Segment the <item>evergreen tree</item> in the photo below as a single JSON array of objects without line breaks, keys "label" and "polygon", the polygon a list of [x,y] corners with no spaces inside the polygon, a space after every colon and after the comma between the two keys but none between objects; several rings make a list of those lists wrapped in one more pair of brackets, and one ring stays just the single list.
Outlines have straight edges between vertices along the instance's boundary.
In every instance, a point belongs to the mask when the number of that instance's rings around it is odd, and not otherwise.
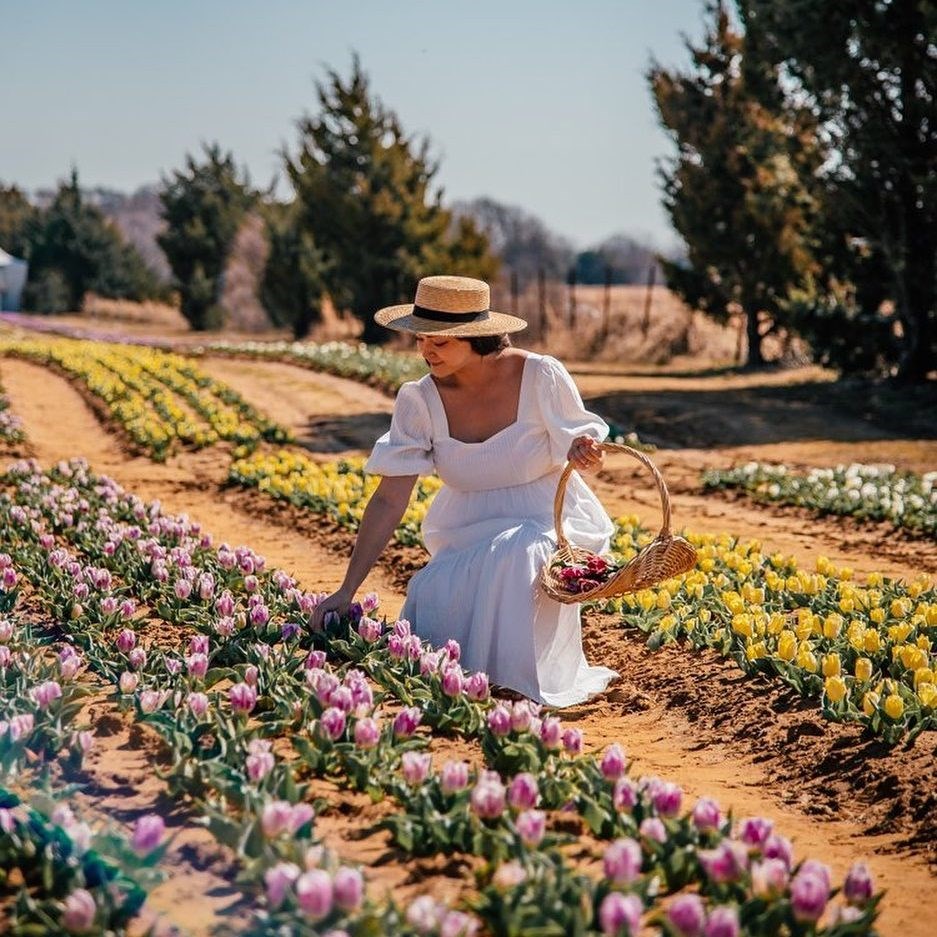
[{"label": "evergreen tree", "polygon": [[[857,324],[874,327],[873,336],[889,336],[877,354],[855,355],[835,356],[834,362],[845,368],[864,367],[873,359],[907,379],[920,379],[937,366],[937,20],[937,7],[932,0],[743,0],[739,10],[746,27],[762,36],[764,54],[785,68],[789,87],[816,111],[835,154],[823,170],[825,238],[830,249],[824,264],[824,280],[835,288],[801,304],[801,311],[822,330],[837,322],[857,340],[862,336]],[[900,328],[880,313],[879,304],[884,297],[892,301]]]},{"label": "evergreen tree", "polygon": [[12,255],[22,258],[27,255],[29,238],[38,217],[38,212],[30,203],[22,191],[15,184],[7,187],[0,184],[0,248]]},{"label": "evergreen tree", "polygon": [[233,242],[246,213],[256,200],[246,176],[240,176],[231,153],[222,154],[219,144],[203,145],[204,161],[200,163],[187,154],[185,170],[175,170],[171,179],[164,179],[160,196],[166,229],[157,239],[169,262],[181,299],[181,311],[194,330],[219,329],[223,323],[224,314],[218,302],[221,290],[221,279]]},{"label": "evergreen tree", "polygon": [[28,225],[24,255],[30,261],[29,278],[24,295],[24,306],[40,312],[59,312],[78,309],[85,293],[91,291],[106,297],[138,300],[158,297],[161,293],[160,286],[135,249],[124,241],[99,210],[85,201],[79,185],[77,171],[73,170],[69,180],[61,183],[49,208],[34,215]]},{"label": "evergreen tree", "polygon": [[260,289],[260,300],[275,325],[290,327],[296,339],[307,337],[311,326],[320,320],[326,266],[311,234],[297,224],[298,213],[294,205],[269,205],[266,226],[269,250]]},{"label": "evergreen tree", "polygon": [[488,250],[486,240],[469,219],[454,225],[451,213],[441,205],[441,191],[432,186],[438,167],[430,158],[428,140],[417,141],[404,133],[396,115],[371,94],[368,79],[355,56],[351,77],[346,81],[331,70],[325,83],[316,84],[320,113],[299,120],[300,142],[296,155],[284,154],[287,172],[296,194],[298,228],[321,252],[326,266],[323,283],[338,308],[349,309],[364,322],[363,341],[383,341],[389,334],[371,320],[379,307],[412,299],[417,279],[424,275],[444,272],[489,278],[496,272],[497,262]]},{"label": "evergreen tree", "polygon": [[693,69],[685,74],[652,64],[648,77],[661,122],[676,144],[677,156],[659,166],[666,208],[688,251],[685,265],[661,260],[669,286],[693,307],[724,323],[735,308],[746,317],[749,367],[764,364],[761,343],[766,334],[785,325],[787,301],[792,291],[804,287],[815,267],[809,235],[816,202],[800,179],[822,163],[822,154],[816,144],[815,125],[808,111],[785,103],[775,71],[762,67],[757,55],[746,59],[746,46],[758,37],[744,36],[734,29],[723,3],[707,5],[707,33],[701,46],[687,42]]}]

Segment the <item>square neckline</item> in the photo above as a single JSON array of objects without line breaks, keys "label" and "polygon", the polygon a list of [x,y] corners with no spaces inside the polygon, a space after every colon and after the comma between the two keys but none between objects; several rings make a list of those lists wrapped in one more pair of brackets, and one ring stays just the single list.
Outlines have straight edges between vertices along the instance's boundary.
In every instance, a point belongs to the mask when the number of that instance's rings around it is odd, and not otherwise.
[{"label": "square neckline", "polygon": [[525,357],[518,394],[517,406],[514,419],[508,424],[482,440],[476,441],[466,441],[453,437],[450,432],[448,415],[439,390],[431,374],[425,375],[432,389],[441,414],[446,439],[464,446],[476,446],[486,444],[520,423],[521,412],[528,374],[528,366],[531,359],[537,356],[532,352],[528,352]]}]

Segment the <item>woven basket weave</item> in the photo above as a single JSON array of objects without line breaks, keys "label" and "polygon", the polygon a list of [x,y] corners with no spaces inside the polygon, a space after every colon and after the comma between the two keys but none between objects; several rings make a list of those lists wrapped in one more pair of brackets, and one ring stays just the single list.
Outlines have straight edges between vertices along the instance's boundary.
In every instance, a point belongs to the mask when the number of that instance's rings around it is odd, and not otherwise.
[{"label": "woven basket weave", "polygon": [[650,470],[660,493],[663,519],[660,531],[654,539],[612,577],[598,586],[585,592],[571,593],[565,590],[563,582],[552,568],[555,564],[569,565],[584,564],[596,554],[570,544],[562,530],[562,512],[567,484],[573,469],[572,464],[567,464],[559,480],[554,501],[554,517],[557,536],[557,549],[541,570],[540,583],[549,596],[559,602],[568,604],[615,596],[640,590],[690,570],[696,563],[696,550],[682,537],[671,534],[671,506],[669,492],[662,476],[652,461],[643,453],[628,446],[614,443],[602,443],[601,448],[607,452],[623,452],[638,460]]}]

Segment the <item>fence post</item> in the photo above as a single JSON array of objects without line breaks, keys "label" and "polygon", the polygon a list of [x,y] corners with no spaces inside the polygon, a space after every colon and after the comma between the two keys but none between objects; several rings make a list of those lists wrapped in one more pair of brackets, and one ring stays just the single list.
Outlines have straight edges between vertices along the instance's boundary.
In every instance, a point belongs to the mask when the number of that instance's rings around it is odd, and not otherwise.
[{"label": "fence post", "polygon": [[571,331],[575,331],[576,315],[576,291],[577,275],[575,265],[568,270],[567,280],[569,296],[569,327]]},{"label": "fence post", "polygon": [[654,286],[655,285],[657,264],[654,261],[649,268],[642,325],[642,336],[646,338],[649,330]]},{"label": "fence post", "polygon": [[540,332],[539,339],[544,342],[548,329],[546,306],[546,296],[545,273],[544,269],[540,266],[537,273],[538,295],[538,303]]},{"label": "fence post", "polygon": [[610,330],[611,285],[612,279],[612,269],[610,265],[606,265],[604,275],[603,315],[603,322],[602,333],[603,341],[607,340]]}]

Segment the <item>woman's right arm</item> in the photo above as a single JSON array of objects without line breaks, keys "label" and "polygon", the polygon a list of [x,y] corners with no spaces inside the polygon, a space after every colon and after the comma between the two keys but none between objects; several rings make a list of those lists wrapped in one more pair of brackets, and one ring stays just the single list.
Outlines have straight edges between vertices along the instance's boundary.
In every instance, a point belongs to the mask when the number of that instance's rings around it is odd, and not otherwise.
[{"label": "woman's right arm", "polygon": [[329,596],[316,606],[309,620],[310,627],[314,630],[321,630],[326,612],[333,611],[344,614],[352,602],[355,594],[375,563],[396,529],[408,505],[411,493],[418,476],[384,476],[368,504],[363,515],[353,551],[343,582],[336,592]]}]

